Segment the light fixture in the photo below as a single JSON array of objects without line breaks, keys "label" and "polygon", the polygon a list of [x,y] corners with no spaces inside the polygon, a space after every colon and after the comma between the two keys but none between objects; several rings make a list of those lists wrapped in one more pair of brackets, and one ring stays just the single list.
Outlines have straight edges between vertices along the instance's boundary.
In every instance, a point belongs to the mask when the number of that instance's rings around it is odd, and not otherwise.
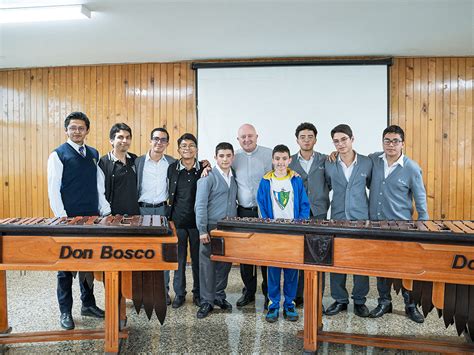
[{"label": "light fixture", "polygon": [[0,23],[12,23],[33,22],[56,21],[82,19],[86,19],[91,17],[91,11],[83,5],[64,5],[60,6],[52,6],[30,7],[6,8],[0,9]]}]

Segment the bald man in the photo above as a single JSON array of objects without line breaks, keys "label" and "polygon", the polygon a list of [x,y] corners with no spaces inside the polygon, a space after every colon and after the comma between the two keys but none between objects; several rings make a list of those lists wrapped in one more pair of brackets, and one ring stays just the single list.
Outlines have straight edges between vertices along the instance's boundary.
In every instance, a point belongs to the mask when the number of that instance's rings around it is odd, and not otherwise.
[{"label": "bald man", "polygon": [[[237,139],[241,147],[236,153],[234,158],[233,167],[238,188],[238,217],[258,217],[258,209],[256,199],[257,192],[260,180],[267,172],[272,170],[272,149],[257,145],[258,135],[254,126],[250,124],[244,124],[239,128]],[[241,264],[240,266],[241,276],[244,284],[243,293],[236,303],[237,307],[242,307],[255,301],[255,296],[257,285],[257,273],[256,266]],[[261,266],[261,270],[263,279],[262,286],[262,291],[265,296],[265,310],[268,305],[267,290],[267,272],[266,267]]]}]

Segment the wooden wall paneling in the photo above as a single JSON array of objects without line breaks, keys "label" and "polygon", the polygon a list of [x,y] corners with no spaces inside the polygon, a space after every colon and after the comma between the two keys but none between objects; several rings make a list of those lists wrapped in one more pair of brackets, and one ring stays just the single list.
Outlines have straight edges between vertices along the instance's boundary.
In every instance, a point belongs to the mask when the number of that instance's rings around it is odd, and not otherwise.
[{"label": "wooden wall paneling", "polygon": [[146,146],[148,146],[149,138],[149,134],[152,129],[159,126],[161,121],[161,99],[160,101],[161,95],[161,64],[155,63],[153,66],[153,79],[154,77],[153,86],[153,121],[152,128],[148,132],[144,132],[145,136],[145,141],[147,142]]},{"label": "wooden wall paneling", "polygon": [[13,143],[14,149],[11,153],[11,160],[13,164],[14,192],[14,210],[16,215],[21,215],[21,210],[20,206],[21,200],[21,181],[20,176],[21,172],[20,169],[22,157],[20,156],[25,154],[17,154],[14,152],[21,152],[20,137],[20,89],[20,75],[23,73],[20,71],[16,71],[13,76],[14,83],[13,84],[14,89],[13,94],[13,139],[14,139]]},{"label": "wooden wall paneling", "polygon": [[155,101],[154,84],[155,79],[154,74],[154,64],[147,64],[147,84],[146,105],[147,115],[146,122],[147,124],[145,129],[141,133],[141,139],[145,148],[149,141],[148,137],[150,132],[154,127],[154,99]]},{"label": "wooden wall paneling", "polygon": [[6,180],[7,178],[6,173],[8,170],[8,156],[6,153],[8,147],[6,144],[7,122],[7,115],[8,111],[7,106],[7,93],[6,72],[0,72],[0,127],[1,131],[0,136],[1,140],[0,145],[0,150],[3,154],[0,154],[0,167],[2,172],[0,182],[0,216],[9,215],[7,210],[8,206],[7,201],[8,201],[7,190],[5,187]]},{"label": "wooden wall paneling", "polygon": [[413,63],[414,59],[409,57],[406,61],[405,71],[406,75],[405,80],[406,89],[405,101],[406,99],[405,108],[405,122],[403,126],[402,126],[407,133],[405,139],[405,151],[408,156],[413,157],[413,141],[414,137],[413,126],[413,100],[414,102],[413,93],[414,89],[413,84],[414,78]]},{"label": "wooden wall paneling", "polygon": [[[419,144],[420,148],[420,161],[422,162],[423,180],[426,189],[428,180],[427,178],[428,166],[429,162],[428,157],[428,139],[429,129],[430,123],[428,117],[429,104],[428,99],[429,91],[428,84],[428,65],[429,63],[427,58],[421,58],[420,61],[421,70],[420,91],[420,103],[421,105],[419,109],[420,119],[420,126],[421,128],[419,136],[420,138]],[[432,214],[432,203],[428,203],[428,211]]]},{"label": "wooden wall paneling", "polygon": [[436,167],[437,147],[433,142],[435,141],[436,133],[436,60],[430,57],[427,61],[427,83],[426,88],[427,92],[427,96],[426,100],[427,104],[426,116],[427,124],[427,141],[425,141],[427,153],[427,170],[423,172],[426,180],[427,199],[429,216],[432,218],[436,215],[435,197],[436,191],[435,187],[436,177],[435,171]]},{"label": "wooden wall paneling", "polygon": [[466,143],[465,150],[465,171],[464,169],[465,177],[465,206],[463,219],[470,219],[473,214],[473,208],[474,202],[472,186],[472,178],[474,171],[472,162],[474,145],[472,144],[473,136],[473,128],[474,124],[473,109],[473,58],[466,58],[466,83],[465,87],[466,91],[466,122],[465,129],[466,135],[465,139]]},{"label": "wooden wall paneling", "polygon": [[149,131],[149,117],[147,101],[148,91],[148,84],[149,80],[148,75],[148,64],[140,64],[140,79],[137,86],[139,89],[140,94],[139,99],[139,106],[140,110],[138,115],[140,124],[140,138],[141,146],[145,146],[145,136],[147,131]]},{"label": "wooden wall paneling", "polygon": [[43,166],[41,160],[41,156],[38,156],[38,147],[44,143],[37,140],[39,132],[37,125],[38,112],[37,109],[38,84],[37,69],[32,69],[30,73],[31,91],[30,97],[31,97],[30,105],[31,109],[30,113],[31,117],[31,137],[28,143],[32,148],[30,153],[31,159],[30,165],[31,169],[31,190],[29,194],[31,199],[30,203],[32,208],[32,212],[30,216],[39,216],[38,195],[38,182],[40,179],[39,171]]},{"label": "wooden wall paneling", "polygon": [[9,192],[9,211],[10,215],[15,215],[15,198],[14,200],[15,193],[14,189],[15,185],[14,168],[14,164],[13,157],[12,153],[16,148],[14,144],[14,122],[13,101],[14,89],[13,82],[13,78],[14,74],[11,70],[7,75],[7,85],[8,89],[7,98],[7,108],[8,112],[7,119],[7,139],[6,141],[9,148],[7,152],[8,158],[8,175],[7,188]]},{"label": "wooden wall paneling", "polygon": [[134,111],[133,100],[134,94],[133,90],[134,74],[134,68],[132,65],[128,65],[125,73],[124,74],[124,92],[126,103],[126,113],[127,121],[131,128],[132,128],[132,132],[135,132],[134,136],[132,140],[131,151],[139,155],[140,139],[140,133],[138,129],[135,124],[134,117]]},{"label": "wooden wall paneling", "polygon": [[21,144],[25,151],[25,155],[22,177],[24,180],[22,183],[24,187],[22,189],[22,205],[24,205],[22,212],[27,216],[32,216],[32,199],[31,194],[33,189],[32,186],[32,174],[33,172],[31,167],[32,155],[32,150],[31,139],[33,134],[32,129],[31,104],[31,69],[26,69],[23,76],[24,86],[23,93],[24,91],[24,96],[22,112],[24,119],[22,140]]},{"label": "wooden wall paneling", "polygon": [[443,112],[444,114],[443,105],[444,90],[443,75],[444,71],[443,64],[443,59],[439,58],[436,58],[435,63],[435,81],[436,85],[435,96],[435,153],[436,151],[435,160],[435,189],[434,193],[435,205],[435,213],[433,218],[442,218],[443,210],[442,211],[443,185],[444,180],[442,172],[443,166],[443,146],[445,140],[443,134]]},{"label": "wooden wall paneling", "polygon": [[443,153],[442,158],[442,168],[441,173],[443,177],[442,186],[442,202],[441,219],[450,219],[450,211],[449,206],[451,202],[449,193],[450,179],[450,171],[449,173],[450,166],[449,157],[451,135],[449,130],[450,120],[450,111],[451,95],[450,97],[451,82],[450,77],[451,71],[449,58],[443,58],[443,90],[442,105],[443,109],[442,118],[442,122],[443,142],[442,149]]},{"label": "wooden wall paneling", "polygon": [[140,87],[141,69],[140,65],[134,65],[134,75],[133,88],[134,94],[133,98],[134,112],[134,126],[137,131],[140,137],[139,142],[139,147],[143,147],[143,142],[141,138],[142,126],[140,114],[141,114],[140,107],[141,92]]},{"label": "wooden wall paneling", "polygon": [[399,74],[399,60],[395,60],[393,64],[390,68],[389,80],[390,82],[390,124],[399,125],[399,108],[398,106],[399,102],[398,98],[399,92],[399,82],[398,78]]},{"label": "wooden wall paneling", "polygon": [[405,128],[406,124],[405,125],[406,117],[406,85],[407,87],[406,80],[406,64],[407,59],[399,59],[399,70],[398,74],[399,92],[398,98],[399,102],[398,107],[398,122],[400,127]]},{"label": "wooden wall paneling", "polygon": [[[180,67],[179,72],[180,72],[179,79],[179,88],[178,92],[179,96],[179,128],[177,140],[183,133],[192,133],[189,128],[187,124],[186,109],[187,108],[186,104],[186,100],[187,74],[187,66],[184,62],[179,64]],[[179,147],[177,145],[176,149]],[[176,155],[178,153],[173,153]]]},{"label": "wooden wall paneling", "polygon": [[458,121],[457,113],[458,95],[458,64],[457,59],[453,58],[448,60],[450,67],[450,80],[451,86],[450,95],[449,120],[449,132],[450,136],[449,155],[449,167],[450,177],[449,194],[450,198],[449,207],[449,218],[454,219],[456,214],[457,198],[456,192],[457,180],[457,170],[456,165],[457,161],[458,143],[457,127]]},{"label": "wooden wall paneling", "polygon": [[465,69],[466,71],[465,63],[466,65],[465,58],[460,58],[456,61],[458,66],[457,85],[457,139],[456,144],[458,147],[456,163],[457,173],[456,198],[456,209],[455,216],[464,216],[464,209],[466,202],[464,196],[464,180],[465,158],[465,148],[466,144],[465,137],[465,124],[466,120],[465,113]]},{"label": "wooden wall paneling", "polygon": [[39,111],[40,109],[40,134],[42,143],[41,147],[43,164],[41,169],[39,169],[42,179],[42,180],[39,184],[42,190],[42,194],[38,195],[43,199],[42,207],[43,215],[49,215],[50,213],[48,196],[47,181],[47,173],[46,168],[47,164],[47,160],[51,151],[50,147],[51,143],[49,122],[48,113],[48,75],[49,71],[46,67],[39,70],[41,86],[40,84],[41,96]]},{"label": "wooden wall paneling", "polygon": [[113,124],[117,123],[116,119],[117,113],[115,109],[116,101],[116,65],[109,65],[109,72],[108,93],[108,97],[109,101],[107,107],[107,118],[108,116],[107,124],[104,128],[103,135],[100,139],[100,154],[103,155],[110,151],[111,146],[108,139],[110,130]]},{"label": "wooden wall paneling", "polygon": [[160,84],[160,119],[158,123],[157,127],[163,127],[168,128],[167,114],[168,90],[168,64],[160,64],[160,73],[161,77]]},{"label": "wooden wall paneling", "polygon": [[100,140],[103,138],[99,136],[96,129],[98,124],[97,115],[97,66],[92,66],[90,69],[90,84],[89,95],[90,95],[88,111],[88,116],[94,123],[93,127],[91,121],[91,129],[90,136],[94,131],[94,139],[88,138],[88,142],[94,147],[97,147]]},{"label": "wooden wall paneling", "polygon": [[187,83],[186,92],[186,112],[187,126],[189,127],[189,131],[197,137],[197,123],[195,105],[195,98],[194,94],[195,90],[195,71],[191,69],[189,64],[187,62],[186,66],[187,74],[188,72],[186,83]]},{"label": "wooden wall paneling", "polygon": [[421,98],[421,71],[420,58],[414,58],[412,68],[413,76],[413,100],[412,119],[410,123],[407,122],[407,126],[408,132],[413,132],[410,134],[412,137],[412,150],[411,157],[420,164],[421,168],[425,171],[423,164],[426,163],[421,160],[421,131],[423,128],[421,122],[421,109],[422,105]]},{"label": "wooden wall paneling", "polygon": [[166,118],[167,124],[166,128],[170,135],[170,143],[167,150],[167,154],[173,154],[174,150],[174,144],[173,144],[175,136],[175,132],[173,128],[174,124],[173,116],[174,112],[173,108],[174,100],[174,84],[175,80],[174,75],[174,66],[167,64],[167,81],[166,94],[167,98],[166,113]]}]

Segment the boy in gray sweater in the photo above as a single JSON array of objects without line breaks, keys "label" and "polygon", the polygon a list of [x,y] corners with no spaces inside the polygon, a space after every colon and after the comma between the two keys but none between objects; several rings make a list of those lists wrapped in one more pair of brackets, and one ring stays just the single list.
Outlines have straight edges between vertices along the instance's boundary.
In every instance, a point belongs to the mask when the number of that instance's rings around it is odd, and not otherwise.
[{"label": "boy in gray sweater", "polygon": [[204,318],[213,310],[214,304],[225,310],[230,311],[233,307],[226,299],[225,289],[227,285],[229,272],[231,268],[231,263],[210,261],[211,249],[209,231],[216,228],[217,221],[225,217],[235,217],[237,213],[237,185],[231,169],[234,154],[233,145],[224,142],[217,145],[215,151],[215,158],[217,165],[210,171],[208,175],[198,180],[195,207],[196,223],[200,236],[199,265],[200,293],[201,305],[197,313],[197,318]]},{"label": "boy in gray sweater", "polygon": [[[422,173],[418,164],[403,154],[404,142],[404,132],[401,127],[393,125],[386,128],[383,133],[383,153],[376,153],[369,155],[373,162],[372,176],[370,188],[369,207],[369,216],[371,220],[413,220],[413,200],[415,204],[419,220],[428,220],[425,186],[423,184]],[[392,307],[390,291],[390,285],[385,278],[377,277],[377,287],[379,295],[378,306],[370,312],[370,317],[377,318],[392,312]],[[403,288],[402,293],[405,303],[405,311],[408,317],[415,322],[420,323],[424,322],[424,317],[418,310],[410,295],[409,291]]]}]

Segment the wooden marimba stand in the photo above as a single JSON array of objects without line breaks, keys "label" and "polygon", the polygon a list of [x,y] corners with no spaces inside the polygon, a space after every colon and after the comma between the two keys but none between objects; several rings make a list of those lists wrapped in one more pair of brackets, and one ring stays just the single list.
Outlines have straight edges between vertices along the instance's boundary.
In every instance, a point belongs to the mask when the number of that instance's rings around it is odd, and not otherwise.
[{"label": "wooden marimba stand", "polygon": [[[134,299],[135,306],[139,309],[143,303],[148,315],[154,310],[162,323],[166,314],[166,302],[163,270],[177,270],[177,241],[176,232],[173,225],[160,216],[134,216],[130,217],[110,216],[105,218],[96,217],[8,219],[0,220],[0,334],[0,344],[95,339],[105,339],[105,353],[117,353],[119,349],[119,339],[128,337],[128,330],[123,327],[126,318],[125,309],[125,295],[132,299],[132,279],[130,270],[140,277],[151,281],[133,285],[133,293],[140,296],[140,300]],[[86,272],[104,271],[105,301],[105,329],[84,329],[21,333],[10,333],[7,313],[6,270],[26,270]]]},{"label": "wooden marimba stand", "polygon": [[465,332],[474,340],[474,221],[379,222],[361,221],[273,221],[249,218],[230,218],[219,222],[216,230],[211,231],[212,260],[304,270],[305,291],[304,320],[304,330],[298,334],[304,338],[304,352],[316,353],[319,342],[345,343],[354,345],[447,353],[474,353],[474,345],[405,337],[396,337],[329,332],[323,330],[322,311],[321,272],[327,272],[384,277],[394,279],[402,279],[403,286],[412,292],[415,302],[421,304],[425,315],[435,306],[443,317],[446,326],[455,323],[459,335]]}]

